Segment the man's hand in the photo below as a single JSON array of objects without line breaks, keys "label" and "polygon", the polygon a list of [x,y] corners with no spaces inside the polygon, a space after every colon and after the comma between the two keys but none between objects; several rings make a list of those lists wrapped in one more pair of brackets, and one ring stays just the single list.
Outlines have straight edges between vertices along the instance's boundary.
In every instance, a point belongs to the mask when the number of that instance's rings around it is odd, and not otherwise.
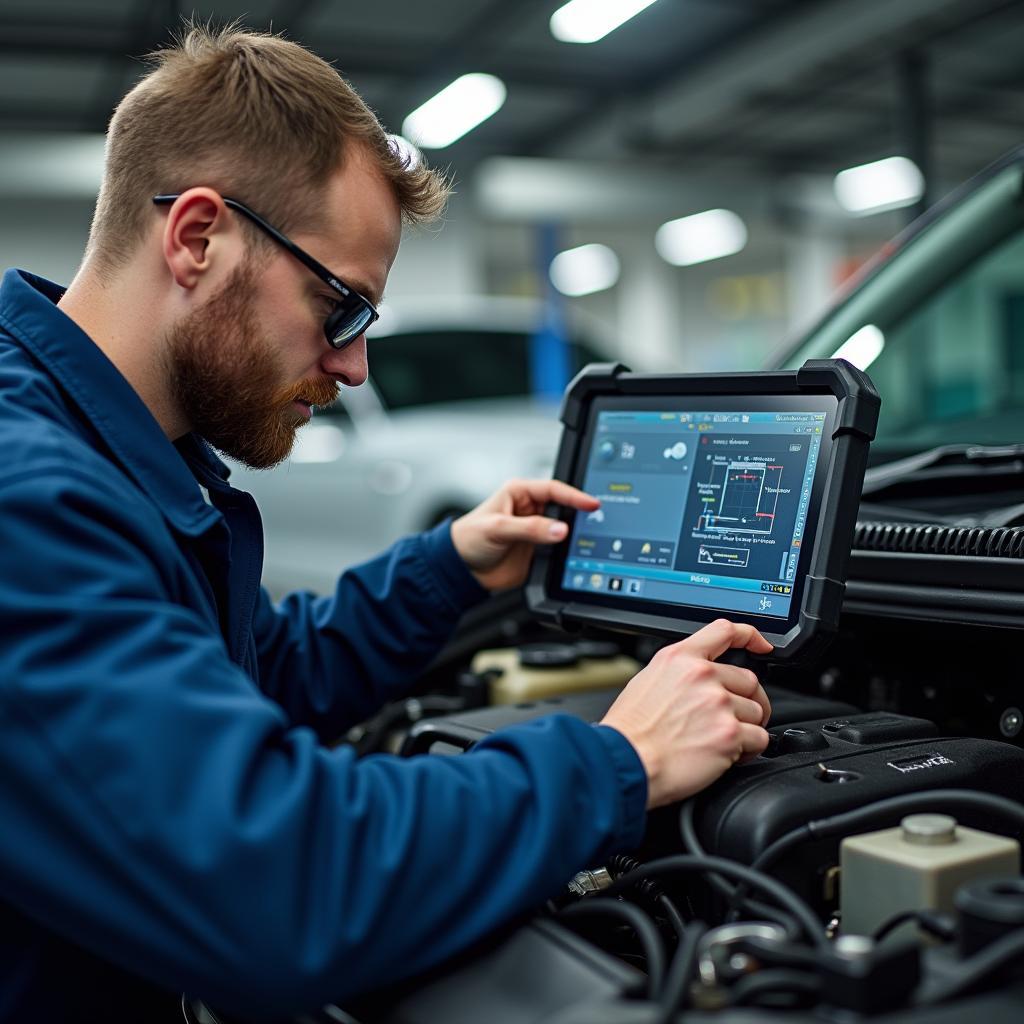
[{"label": "man's hand", "polygon": [[554,502],[584,511],[593,511],[601,505],[597,499],[560,481],[546,480],[511,480],[476,508],[452,523],[451,535],[454,546],[476,579],[490,591],[518,586],[525,582],[535,544],[555,544],[567,535],[567,524],[542,514],[548,503]]},{"label": "man's hand", "polygon": [[665,647],[629,682],[601,722],[621,732],[636,749],[648,777],[648,809],[687,798],[706,787],[737,761],[763,752],[769,739],[764,727],[771,712],[770,703],[754,672],[714,661],[730,648],[743,648],[763,655],[773,648],[752,626],[735,624],[723,619],[711,623],[684,641]]}]

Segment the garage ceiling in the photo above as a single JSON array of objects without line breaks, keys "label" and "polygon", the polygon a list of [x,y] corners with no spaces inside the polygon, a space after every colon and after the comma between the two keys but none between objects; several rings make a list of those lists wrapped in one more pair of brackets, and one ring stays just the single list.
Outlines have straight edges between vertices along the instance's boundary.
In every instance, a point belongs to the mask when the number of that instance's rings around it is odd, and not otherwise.
[{"label": "garage ceiling", "polygon": [[[508,101],[495,117],[432,160],[466,171],[485,156],[571,156],[597,160],[638,160],[649,166],[710,172],[728,168],[765,176],[832,170],[906,149],[915,131],[920,139],[922,97],[933,113],[931,147],[940,177],[958,181],[1021,140],[1024,123],[1024,2],[1020,0],[662,0],[595,45],[567,45],[552,39],[547,22],[561,0],[376,0],[372,4],[332,0],[253,0],[193,5],[142,0],[0,0],[0,131],[102,131],[113,106],[144,68],[137,57],[165,42],[183,12],[283,31],[335,62],[394,131],[411,110],[459,74],[479,70],[499,75],[509,87]],[[917,107],[908,100],[907,81],[918,82]]]}]

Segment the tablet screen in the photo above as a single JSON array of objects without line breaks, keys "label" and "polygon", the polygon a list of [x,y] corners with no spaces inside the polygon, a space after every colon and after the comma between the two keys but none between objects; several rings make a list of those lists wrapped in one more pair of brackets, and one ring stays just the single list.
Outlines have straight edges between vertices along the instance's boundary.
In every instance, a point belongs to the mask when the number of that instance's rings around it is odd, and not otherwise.
[{"label": "tablet screen", "polygon": [[821,488],[837,402],[830,394],[732,397],[597,398],[592,406],[573,482],[602,501],[600,510],[577,514],[563,558],[556,571],[565,598],[637,608],[656,606],[662,615],[685,606],[687,617],[737,616],[750,619],[790,620],[799,609],[802,556],[813,542]]}]

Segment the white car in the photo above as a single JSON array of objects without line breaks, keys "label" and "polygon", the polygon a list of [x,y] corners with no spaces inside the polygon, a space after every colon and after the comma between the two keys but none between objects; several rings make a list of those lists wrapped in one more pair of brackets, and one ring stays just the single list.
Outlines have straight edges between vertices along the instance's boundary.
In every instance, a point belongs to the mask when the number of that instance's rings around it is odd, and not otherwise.
[{"label": "white car", "polygon": [[[422,309],[384,317],[369,341],[370,380],[359,388],[345,389],[341,399],[299,430],[294,451],[285,464],[267,472],[232,465],[232,484],[253,494],[263,515],[266,540],[264,583],[275,596],[299,587],[330,593],[340,569],[374,555],[402,535],[426,528],[446,517],[469,510],[512,476],[550,477],[560,431],[556,389],[547,399],[532,397],[539,305],[491,298],[458,309]],[[569,345],[569,373],[600,357],[592,348],[578,341]]]}]

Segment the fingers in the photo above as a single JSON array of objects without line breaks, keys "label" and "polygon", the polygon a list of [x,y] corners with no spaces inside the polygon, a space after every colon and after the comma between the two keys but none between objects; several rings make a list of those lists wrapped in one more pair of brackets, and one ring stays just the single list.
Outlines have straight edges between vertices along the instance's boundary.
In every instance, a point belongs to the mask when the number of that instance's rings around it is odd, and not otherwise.
[{"label": "fingers", "polygon": [[687,651],[714,661],[729,649],[745,649],[758,654],[768,654],[774,647],[753,627],[747,624],[735,623],[725,619],[717,619],[680,643],[686,646]]},{"label": "fingers", "polygon": [[737,760],[744,759],[751,759],[764,751],[768,744],[768,732],[758,725],[741,722],[739,726],[740,734],[739,738],[740,744]]},{"label": "fingers", "polygon": [[741,723],[740,752],[735,763],[742,764],[748,763],[758,757],[768,746],[769,734],[761,727]]},{"label": "fingers", "polygon": [[553,544],[565,538],[569,529],[566,523],[540,515],[521,516],[495,515],[488,528],[488,538],[492,543],[509,544],[528,542],[535,544]]},{"label": "fingers", "polygon": [[733,712],[739,722],[758,726],[762,725],[764,711],[762,706],[755,700],[733,694],[729,694]]},{"label": "fingers", "polygon": [[506,485],[514,498],[525,496],[542,506],[552,502],[587,511],[594,510],[600,506],[600,500],[562,481],[554,480],[527,479],[509,481]]},{"label": "fingers", "polygon": [[707,660],[706,671],[730,692],[755,701],[761,709],[760,725],[767,725],[771,715],[771,704],[756,674],[748,669],[719,663],[713,660],[730,648],[740,647],[760,654],[774,649],[751,625],[738,624],[722,619],[709,624],[688,639],[662,649],[658,656],[684,655]]},{"label": "fingers", "polygon": [[723,686],[732,693],[749,699],[756,702],[761,711],[762,717],[757,720],[759,724],[766,725],[771,715],[771,704],[757,676],[753,671],[735,666],[717,664],[717,675]]}]

